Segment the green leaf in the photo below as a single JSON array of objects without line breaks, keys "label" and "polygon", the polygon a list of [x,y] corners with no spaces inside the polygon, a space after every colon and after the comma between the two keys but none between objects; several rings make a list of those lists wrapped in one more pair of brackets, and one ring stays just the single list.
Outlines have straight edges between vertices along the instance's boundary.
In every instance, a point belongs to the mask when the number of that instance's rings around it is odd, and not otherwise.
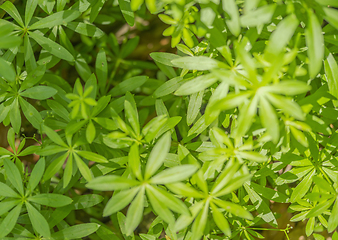
[{"label": "green leaf", "polygon": [[129,101],[125,100],[124,105],[124,106],[126,117],[128,120],[128,121],[132,127],[137,137],[138,136],[140,135],[140,129],[139,118],[138,114],[137,109],[135,109]]},{"label": "green leaf", "polygon": [[214,220],[216,224],[221,230],[224,234],[230,237],[231,235],[231,229],[228,222],[222,213],[221,213],[213,202],[210,203],[210,204],[212,211],[212,215]]},{"label": "green leaf", "polygon": [[131,26],[135,25],[134,24],[135,19],[134,18],[134,14],[132,10],[131,11],[130,0],[118,0],[120,9],[121,9],[122,14],[127,23]]},{"label": "green leaf", "polygon": [[59,145],[64,147],[68,147],[68,146],[61,138],[58,134],[58,133],[54,131],[54,130],[50,128],[45,125],[43,125],[43,130],[46,134],[50,140],[51,140],[55,143]]},{"label": "green leaf", "polygon": [[[19,133],[21,125],[21,116],[20,111],[18,98],[15,98],[15,99],[11,105],[10,107],[11,107],[9,114],[10,118],[10,121],[15,132],[15,133]],[[13,151],[15,149],[14,147]]]},{"label": "green leaf", "polygon": [[0,238],[3,238],[10,233],[11,233],[15,225],[20,214],[21,209],[22,207],[22,203],[19,203],[13,210],[8,213],[8,214],[3,220],[0,225],[0,230],[1,228],[0,234]]},{"label": "green leaf", "polygon": [[338,233],[337,232],[334,232],[333,236],[332,234],[332,240],[338,240]]},{"label": "green leaf", "polygon": [[13,162],[8,159],[4,159],[3,161],[5,168],[6,173],[8,178],[15,188],[17,189],[21,196],[24,196],[24,191],[22,182],[22,178],[20,173],[17,167]]},{"label": "green leaf", "polygon": [[212,74],[205,74],[207,75],[202,75],[191,80],[187,82],[186,82],[176,90],[175,95],[188,95],[199,92],[209,87],[216,82],[217,82],[218,78]]},{"label": "green leaf", "polygon": [[300,199],[307,193],[311,186],[312,185],[313,177],[314,176],[316,172],[314,168],[294,189],[291,195],[290,200],[292,203],[295,202]]},{"label": "green leaf", "polygon": [[[98,84],[101,91],[102,92],[103,92],[106,86],[107,81],[108,77],[108,64],[107,62],[105,50],[102,48],[97,55],[95,66],[96,74],[98,80]],[[115,89],[116,87],[112,88]]]},{"label": "green leaf", "polygon": [[97,2],[92,6],[90,14],[90,22],[94,22],[97,17],[103,6],[106,1],[107,0],[97,0],[99,1],[95,1]]},{"label": "green leaf", "polygon": [[[16,199],[17,200],[13,200],[0,202],[0,215],[3,215],[4,213],[8,213],[9,211],[20,203],[20,200]],[[20,197],[19,194],[18,197]]]},{"label": "green leaf", "polygon": [[194,134],[199,134],[203,132],[211,123],[206,124],[205,118],[206,116],[204,115],[199,118],[188,132],[188,136],[190,136]]},{"label": "green leaf", "polygon": [[134,175],[140,180],[142,180],[141,167],[139,152],[139,147],[136,143],[131,146],[128,156],[128,163],[129,167]]},{"label": "green leaf", "polygon": [[78,167],[81,174],[87,181],[91,181],[93,177],[93,175],[91,171],[87,165],[77,154],[73,154],[74,156],[74,158],[76,162],[77,167]]},{"label": "green leaf", "polygon": [[2,9],[8,13],[20,26],[24,28],[24,24],[20,14],[16,8],[13,4],[13,3],[9,1],[5,1],[0,7]]},{"label": "green leaf", "polygon": [[84,224],[80,224],[68,227],[57,232],[52,234],[50,238],[52,240],[74,239],[76,239],[83,238],[93,233],[99,229],[100,225],[96,223],[82,223]]},{"label": "green leaf", "polygon": [[72,206],[74,206],[74,208],[78,210],[81,209],[89,208],[98,204],[103,201],[103,197],[101,195],[95,194],[88,194],[84,195],[81,195],[73,198]]},{"label": "green leaf", "polygon": [[38,162],[35,165],[31,173],[28,183],[28,190],[31,192],[36,188],[40,181],[42,177],[45,170],[45,160],[44,158],[40,158]]},{"label": "green leaf", "polygon": [[50,193],[42,194],[35,195],[28,198],[26,199],[29,201],[31,201],[37,203],[41,205],[44,205],[52,207],[60,207],[68,205],[73,201],[72,199],[66,196],[61,195],[61,194]]},{"label": "green leaf", "polygon": [[276,6],[275,4],[269,4],[258,8],[256,10],[250,11],[247,13],[246,13],[240,17],[240,22],[242,27],[255,27],[260,25],[263,24],[269,23],[274,13]]},{"label": "green leaf", "polygon": [[197,216],[192,226],[192,235],[191,239],[198,240],[196,239],[201,239],[201,238],[203,235],[204,230],[207,223],[208,216],[209,202],[207,202]]},{"label": "green leaf", "polygon": [[150,202],[156,214],[161,217],[164,221],[170,224],[174,224],[175,220],[173,213],[168,209],[168,205],[166,201],[166,203],[164,203],[163,199],[159,199],[157,192],[154,188],[148,185],[146,189],[147,195]]},{"label": "green leaf", "polygon": [[228,110],[234,108],[243,103],[243,101],[251,96],[253,94],[250,92],[242,92],[242,93],[235,94],[237,93],[231,93],[227,95],[227,96],[212,103],[209,103],[206,109],[205,114],[207,121],[207,123],[211,123],[214,119],[215,120],[214,116],[214,112],[216,112],[217,113],[216,118],[218,115],[220,110]]},{"label": "green leaf", "polygon": [[289,200],[287,196],[280,192],[274,190],[270,188],[251,182],[250,186],[251,186],[253,190],[254,190],[263,197],[272,201],[278,202],[285,203]]},{"label": "green leaf", "polygon": [[129,91],[129,92],[134,90],[142,86],[148,79],[148,77],[146,76],[137,76],[125,80],[116,85],[109,93],[110,95],[114,97],[125,94],[125,93]]},{"label": "green leaf", "polygon": [[194,165],[187,164],[187,165],[178,166],[174,167],[164,170],[156,175],[150,179],[150,182],[156,184],[165,184],[182,181],[187,179],[196,172],[198,168]]},{"label": "green leaf", "polygon": [[[329,93],[331,94],[338,99],[338,65],[335,59],[331,53],[330,53],[324,62],[325,75],[328,83]],[[338,100],[333,100],[334,105],[337,106],[338,106]]]},{"label": "green leaf", "polygon": [[41,125],[43,122],[43,120],[39,112],[29,103],[22,98],[20,96],[19,101],[20,105],[23,112],[27,120],[31,123],[33,127],[39,130],[41,129]]},{"label": "green leaf", "polygon": [[238,117],[238,119],[235,135],[238,138],[240,138],[245,135],[250,128],[257,111],[258,99],[257,95],[248,102],[243,104],[243,105],[240,109],[240,113]]},{"label": "green leaf", "polygon": [[212,187],[211,192],[212,194],[216,194],[221,190],[222,190],[224,186],[228,185],[235,174],[238,170],[240,166],[240,165],[237,161],[231,160],[230,160],[217,178],[215,182]]},{"label": "green leaf", "polygon": [[150,54],[151,58],[152,58],[156,61],[160,63],[168,66],[175,67],[175,65],[171,62],[176,59],[180,59],[181,57],[175,54],[170,53],[158,52],[154,52]]},{"label": "green leaf", "polygon": [[222,7],[225,12],[230,15],[231,19],[232,20],[226,20],[226,23],[229,29],[233,35],[237,36],[240,34],[241,28],[239,20],[239,13],[237,5],[235,1],[236,0],[223,0],[222,3]]},{"label": "green leaf", "polygon": [[333,206],[331,214],[328,221],[328,228],[327,226],[328,232],[332,232],[333,231],[337,228],[338,224],[338,199],[337,197]]},{"label": "green leaf", "polygon": [[322,34],[322,31],[321,26],[316,16],[311,9],[308,12],[308,25],[305,31],[306,43],[306,44],[308,48],[309,66],[309,74],[312,79],[315,78],[318,73],[321,69],[322,67],[322,63],[324,56],[324,38]]},{"label": "green leaf", "polygon": [[105,157],[93,152],[87,151],[76,151],[76,153],[82,157],[86,158],[87,160],[96,162],[101,163],[107,163],[108,161]]},{"label": "green leaf", "polygon": [[34,99],[40,100],[44,100],[53,96],[57,93],[57,90],[51,87],[45,86],[34,86],[36,87],[32,87],[20,93],[21,96]]},{"label": "green leaf", "polygon": [[69,149],[67,148],[56,145],[49,145],[37,151],[36,153],[41,156],[47,156],[62,152],[66,151]]},{"label": "green leaf", "polygon": [[29,30],[41,29],[46,28],[50,28],[63,24],[67,24],[67,23],[72,21],[79,17],[81,14],[79,11],[75,10],[67,10],[65,11],[60,11],[41,19],[33,24],[29,27]]},{"label": "green leaf", "polygon": [[44,217],[43,217],[39,211],[28,202],[26,201],[25,203],[28,213],[29,218],[32,224],[35,231],[42,235],[44,237],[50,237],[51,235],[48,223]]},{"label": "green leaf", "polygon": [[299,120],[305,120],[305,115],[299,105],[295,102],[284,97],[270,93],[266,93],[266,95],[265,95],[271,104],[272,104],[277,108],[283,109],[282,110],[282,111]]},{"label": "green leaf", "polygon": [[120,176],[112,175],[108,175],[110,176],[104,176],[98,177],[89,182],[86,186],[87,187],[93,189],[102,191],[106,191],[121,190],[130,188],[136,186],[140,184],[141,183],[135,180],[131,179],[130,179]]},{"label": "green leaf", "polygon": [[153,186],[148,185],[147,188],[148,190],[149,188],[158,199],[161,199],[161,201],[166,203],[166,207],[167,207],[173,211],[181,214],[190,216],[191,215],[187,207],[182,201],[182,200],[169,193],[165,190],[159,187]]},{"label": "green leaf", "polygon": [[134,10],[134,12],[138,10],[141,5],[143,4],[144,0],[131,0],[131,8],[133,12]]},{"label": "green leaf", "polygon": [[194,57],[184,57],[178,58],[171,60],[171,62],[174,66],[175,67],[183,68],[191,70],[197,70],[201,71],[210,70],[214,68],[226,67],[227,66],[223,63],[211,58],[204,56],[198,56]]},{"label": "green leaf", "polygon": [[28,73],[27,77],[26,78],[22,83],[20,89],[20,91],[24,91],[24,90],[33,86],[41,80],[45,73],[46,69],[46,65],[39,65],[41,66],[37,66],[35,69]]},{"label": "green leaf", "polygon": [[265,97],[261,97],[260,100],[259,113],[262,124],[267,130],[267,131],[271,137],[273,142],[276,144],[278,142],[279,138],[280,131],[278,118],[276,113],[272,106],[270,104],[266,99]]},{"label": "green leaf", "polygon": [[281,94],[286,95],[296,95],[304,93],[311,90],[311,86],[308,85],[304,82],[299,81],[295,80],[284,80],[275,85],[264,87],[268,92],[273,93]]},{"label": "green leaf", "polygon": [[38,3],[38,0],[30,0],[26,2],[25,17],[25,26],[27,27],[29,24],[32,18],[32,16],[33,16]]},{"label": "green leaf", "polygon": [[60,169],[62,166],[64,162],[68,156],[69,153],[67,152],[62,155],[53,160],[53,161],[47,168],[43,177],[43,181],[46,181],[53,177]]},{"label": "green leaf", "polygon": [[86,138],[89,144],[90,144],[94,141],[96,134],[96,129],[92,121],[90,120],[87,127],[86,132]]},{"label": "green leaf", "polygon": [[320,203],[314,207],[314,208],[310,210],[306,216],[308,218],[316,217],[317,216],[321,214],[325,211],[332,205],[335,200],[336,199],[332,198],[330,199]]},{"label": "green leaf", "polygon": [[169,152],[171,145],[171,136],[170,132],[167,132],[159,139],[150,153],[149,156],[146,166],[144,178],[147,180],[148,179],[161,167],[168,152]]},{"label": "green leaf", "polygon": [[179,195],[185,196],[188,197],[199,198],[203,198],[203,195],[199,192],[193,188],[186,185],[186,184],[179,182],[174,183],[166,184],[166,185],[169,189],[171,191]]},{"label": "green leaf", "polygon": [[125,190],[113,195],[112,197],[107,203],[103,211],[103,216],[108,216],[113,214],[119,211],[127,206],[134,198],[137,193],[138,193],[139,189],[138,187],[130,189],[126,190]]},{"label": "green leaf", "polygon": [[8,81],[9,82],[14,82],[16,79],[16,73],[13,67],[13,65],[6,61],[2,58],[0,56],[0,77],[2,77]]},{"label": "green leaf", "polygon": [[53,100],[47,100],[47,104],[53,111],[55,113],[62,118],[67,122],[70,122],[69,113],[67,109],[61,104],[57,101]]},{"label": "green leaf", "polygon": [[323,8],[325,15],[324,14],[324,19],[330,23],[331,25],[337,29],[338,29],[338,16],[337,18],[338,11],[332,8],[325,8],[327,7]]},{"label": "green leaf", "polygon": [[193,123],[201,109],[204,92],[205,91],[200,91],[200,92],[192,94],[189,101],[187,112],[187,124],[190,125]]},{"label": "green leaf", "polygon": [[81,22],[68,22],[70,23],[65,23],[67,24],[61,23],[64,25],[68,28],[82,35],[91,37],[102,38],[100,37],[104,36],[104,32],[100,29],[97,27],[93,25]]},{"label": "green leaf", "polygon": [[255,207],[259,214],[258,216],[262,218],[265,222],[272,224],[273,226],[277,226],[277,221],[274,215],[271,211],[269,207],[257,193],[251,188],[249,186],[246,182],[244,185],[244,187],[248,194],[251,201]]},{"label": "green leaf", "polygon": [[[30,40],[27,34],[24,37],[24,48],[25,62],[28,72],[30,72],[37,67],[37,65],[33,50],[31,44]],[[21,87],[22,89],[22,86]]]},{"label": "green leaf", "polygon": [[250,212],[246,210],[241,206],[237,204],[231,202],[225,201],[218,199],[213,199],[212,201],[217,205],[222,208],[226,211],[231,213],[242,218],[248,219],[249,220],[253,220],[253,217]]},{"label": "green leaf", "polygon": [[144,187],[142,187],[135,198],[130,205],[128,209],[128,210],[125,223],[126,230],[126,234],[130,236],[140,223],[142,219],[143,215],[144,203],[145,199],[144,198],[144,194],[145,190]]},{"label": "green leaf", "polygon": [[96,223],[82,223],[84,224],[80,224],[69,227],[61,230],[55,233],[51,234],[50,240],[54,240],[73,239],[83,238],[93,233],[99,229],[100,225]]},{"label": "green leaf", "polygon": [[277,26],[276,30],[272,33],[267,46],[265,50],[265,52],[278,56],[284,49],[287,45],[292,37],[299,23],[297,17],[293,14],[284,18]]},{"label": "green leaf", "polygon": [[237,154],[242,158],[247,159],[251,161],[258,162],[264,162],[268,160],[268,157],[261,154],[257,152],[249,151],[242,151]]},{"label": "green leaf", "polygon": [[1,182],[0,183],[0,196],[7,197],[20,198],[20,195],[13,190],[8,186],[5,184]]},{"label": "green leaf", "polygon": [[37,31],[35,32],[29,32],[29,36],[31,37],[48,52],[57,57],[61,59],[63,59],[70,62],[74,62],[74,58],[68,50],[67,50],[62,46],[56,43],[50,39],[45,37],[42,35]]}]

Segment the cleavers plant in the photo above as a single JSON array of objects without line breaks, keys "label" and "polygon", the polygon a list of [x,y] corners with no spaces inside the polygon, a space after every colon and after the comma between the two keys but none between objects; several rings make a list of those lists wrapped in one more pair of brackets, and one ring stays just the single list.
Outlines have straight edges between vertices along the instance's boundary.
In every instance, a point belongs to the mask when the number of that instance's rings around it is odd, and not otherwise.
[{"label": "cleavers plant", "polygon": [[318,240],[338,240],[338,54],[338,0],[68,0],[1,0],[0,5],[0,132],[6,141],[0,141],[0,239],[38,239],[149,240],[284,239],[299,239],[303,235]]}]

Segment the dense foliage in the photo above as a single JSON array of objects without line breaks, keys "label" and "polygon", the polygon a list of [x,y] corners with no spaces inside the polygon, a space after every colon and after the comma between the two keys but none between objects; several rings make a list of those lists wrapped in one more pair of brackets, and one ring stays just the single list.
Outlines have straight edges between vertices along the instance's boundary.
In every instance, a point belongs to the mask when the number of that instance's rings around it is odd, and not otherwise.
[{"label": "dense foliage", "polygon": [[[140,239],[144,240],[257,239],[272,231],[281,232],[286,239],[297,239],[303,232],[293,237],[291,227],[305,221],[304,234],[318,240],[331,236],[333,240],[338,240],[338,152],[338,67],[337,63],[338,39],[338,0],[171,0],[110,0],[9,0],[0,2],[0,121],[6,128],[8,145],[0,149],[0,239]],[[156,36],[159,28],[164,37]],[[279,213],[276,206],[283,206]]]}]

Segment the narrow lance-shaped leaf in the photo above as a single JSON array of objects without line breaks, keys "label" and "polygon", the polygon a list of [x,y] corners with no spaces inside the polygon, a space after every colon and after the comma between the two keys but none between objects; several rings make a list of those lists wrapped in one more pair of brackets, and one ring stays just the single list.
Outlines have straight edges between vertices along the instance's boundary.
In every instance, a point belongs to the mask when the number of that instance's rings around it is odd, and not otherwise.
[{"label": "narrow lance-shaped leaf", "polygon": [[314,14],[312,10],[309,10],[308,15],[308,25],[305,31],[306,40],[307,48],[308,46],[309,68],[309,73],[311,78],[314,78],[322,68],[322,63],[324,55],[324,38],[322,34],[322,31],[321,26],[316,15]]},{"label": "narrow lance-shaped leaf", "polygon": [[17,167],[12,161],[8,159],[4,159],[4,163],[5,169],[7,176],[10,181],[20,194],[22,196],[24,196],[24,191],[22,182],[22,178],[18,168]]},{"label": "narrow lance-shaped leaf", "polygon": [[80,239],[84,238],[93,233],[99,229],[100,225],[96,223],[82,223],[84,224],[80,224],[72,226],[69,227],[61,230],[55,233],[51,234],[51,239],[55,240],[72,239]]},{"label": "narrow lance-shaped leaf", "polygon": [[[333,53],[330,53],[324,62],[325,71],[325,75],[327,80],[330,94],[331,94],[337,98],[338,98],[338,65],[335,59],[332,54]],[[334,105],[337,106],[338,106],[338,100],[333,100]]]},{"label": "narrow lance-shaped leaf", "polygon": [[277,26],[276,30],[273,32],[271,36],[268,44],[265,50],[268,53],[274,54],[276,56],[281,52],[282,52],[292,37],[297,27],[299,22],[296,16],[292,14],[283,19]]},{"label": "narrow lance-shaped leaf", "polygon": [[57,12],[47,17],[41,19],[37,22],[33,24],[29,27],[29,30],[32,30],[46,28],[51,28],[58,25],[65,24],[72,21],[81,15],[82,14],[78,11],[74,10],[65,10],[67,11],[63,11]]},{"label": "narrow lance-shaped leaf", "polygon": [[28,212],[28,215],[32,224],[34,229],[40,234],[44,237],[50,237],[51,233],[50,232],[49,226],[46,219],[45,219],[39,211],[28,202],[26,200],[25,204]]},{"label": "narrow lance-shaped leaf", "polygon": [[157,214],[165,221],[170,224],[174,224],[175,220],[173,213],[168,209],[168,202],[164,203],[163,199],[159,199],[157,192],[153,187],[149,186],[146,190],[148,198],[152,206]]},{"label": "narrow lance-shaped leaf", "polygon": [[52,193],[42,193],[30,197],[26,200],[31,201],[37,203],[41,205],[44,205],[52,207],[61,207],[67,205],[68,205],[74,201],[70,198],[66,196],[60,194]]},{"label": "narrow lance-shaped leaf", "polygon": [[101,92],[103,92],[106,86],[108,75],[108,68],[105,50],[103,49],[101,49],[97,55],[95,66],[96,69],[96,73],[98,81],[98,85]]},{"label": "narrow lance-shaped leaf", "polygon": [[336,198],[335,202],[332,209],[331,216],[329,217],[328,224],[328,232],[332,232],[333,231],[337,228],[338,224],[338,198]]},{"label": "narrow lance-shaped leaf", "polygon": [[17,9],[13,4],[11,1],[5,1],[0,7],[2,9],[8,13],[21,27],[24,27],[24,24],[20,14]]},{"label": "narrow lance-shaped leaf", "polygon": [[131,146],[128,157],[128,163],[129,167],[135,176],[140,180],[142,180],[141,170],[141,166],[139,152],[139,147],[136,143]]},{"label": "narrow lance-shaped leaf", "polygon": [[45,86],[37,86],[30,88],[20,93],[20,95],[26,97],[39,100],[44,100],[53,96],[57,93],[57,90],[51,87]]},{"label": "narrow lance-shaped leaf", "polygon": [[131,204],[128,209],[125,225],[126,227],[126,231],[127,235],[131,235],[132,233],[140,223],[142,219],[143,215],[144,203],[144,194],[145,190],[144,187],[142,187],[135,198]]},{"label": "narrow lance-shaped leaf", "polygon": [[123,16],[128,24],[131,26],[135,25],[134,24],[135,19],[134,18],[134,14],[132,10],[131,11],[130,0],[118,0],[119,4],[119,6],[123,15]]},{"label": "narrow lance-shaped leaf", "polygon": [[30,180],[29,178],[28,184],[28,188],[31,193],[36,187],[40,181],[42,177],[45,170],[45,160],[44,158],[40,158],[38,162],[35,165],[31,173]]},{"label": "narrow lance-shaped leaf", "polygon": [[260,104],[259,111],[260,117],[263,127],[265,127],[266,128],[274,143],[277,143],[279,136],[280,131],[279,127],[279,123],[276,112],[275,111],[268,101],[267,101],[265,97],[261,97],[260,100]]},{"label": "narrow lance-shaped leaf", "polygon": [[4,58],[0,58],[0,77],[2,77],[9,82],[14,82],[16,78],[16,74],[12,64],[11,64],[3,59]]},{"label": "narrow lance-shaped leaf", "polygon": [[108,216],[119,211],[127,206],[134,198],[137,193],[138,193],[139,189],[140,188],[136,187],[131,189],[125,190],[113,195],[112,197],[107,203],[103,211],[103,216]]},{"label": "narrow lance-shaped leaf", "polygon": [[170,149],[171,143],[171,139],[170,132],[167,132],[158,140],[151,152],[148,159],[145,171],[145,179],[149,179],[162,165],[166,156]]},{"label": "narrow lance-shaped leaf", "polygon": [[82,35],[86,36],[99,38],[103,36],[104,34],[104,32],[102,30],[95,26],[90,24],[88,24],[81,22],[70,22],[66,24],[63,24],[68,28]]},{"label": "narrow lance-shaped leaf", "polygon": [[26,4],[25,17],[25,26],[27,27],[29,24],[31,20],[37,6],[38,2],[38,0],[28,0]]},{"label": "narrow lance-shaped leaf", "polygon": [[13,210],[9,212],[7,216],[3,219],[0,225],[0,230],[1,228],[0,234],[0,238],[4,238],[6,236],[11,232],[15,225],[20,214],[21,209],[22,207],[22,203],[19,203]]},{"label": "narrow lance-shaped leaf", "polygon": [[31,37],[40,45],[47,51],[53,55],[59,58],[63,59],[67,61],[73,62],[74,61],[74,57],[62,46],[56,43],[50,39],[43,36],[36,32],[29,32],[29,36]]},{"label": "narrow lance-shaped leaf", "polygon": [[296,187],[293,191],[291,195],[290,201],[293,202],[295,202],[303,197],[307,192],[310,188],[312,183],[313,177],[316,172],[314,168]]},{"label": "narrow lance-shaped leaf", "polygon": [[178,166],[174,167],[164,170],[150,179],[151,183],[158,184],[165,184],[182,181],[187,179],[197,171],[197,169],[196,165],[187,164],[187,165]]}]

